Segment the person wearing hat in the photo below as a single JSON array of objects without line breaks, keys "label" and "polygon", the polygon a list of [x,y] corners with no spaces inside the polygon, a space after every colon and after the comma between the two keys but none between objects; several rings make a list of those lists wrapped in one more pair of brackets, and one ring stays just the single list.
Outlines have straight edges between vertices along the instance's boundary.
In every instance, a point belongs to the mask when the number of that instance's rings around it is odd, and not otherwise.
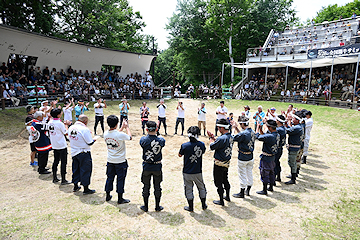
[{"label": "person wearing hat", "polygon": [[105,98],[104,100],[100,98],[98,100],[97,98],[97,103],[94,104],[95,114],[94,134],[97,135],[96,132],[98,123],[100,122],[101,128],[104,135],[104,114],[103,109],[107,107]]},{"label": "person wearing hat", "polygon": [[[291,180],[287,182],[284,183],[288,185],[291,184],[296,184],[297,170],[296,158],[299,151],[301,147],[302,142],[301,140],[301,136],[303,133],[303,129],[301,125],[300,126],[300,122],[302,119],[300,110],[294,113],[296,114],[291,114],[292,119],[287,122],[285,127],[286,133],[288,136],[288,146],[287,144],[288,152],[288,163],[291,170]],[[289,112],[288,117],[289,119],[290,114]]]},{"label": "person wearing hat", "polygon": [[142,194],[144,202],[144,205],[139,208],[145,212],[149,211],[148,210],[148,202],[150,194],[151,178],[153,178],[155,201],[155,211],[160,211],[164,209],[160,204],[162,190],[160,185],[163,179],[162,168],[162,149],[165,145],[165,138],[157,136],[157,124],[153,121],[147,121],[146,127],[148,134],[147,136],[143,136],[140,140],[140,145],[143,150],[143,156],[142,154],[143,164],[142,162],[143,169],[141,177],[141,181],[143,184],[143,189]]},{"label": "person wearing hat", "polygon": [[29,135],[29,140],[31,152],[30,157],[31,161],[30,162],[30,166],[37,166],[38,164],[39,163],[35,161],[35,156],[37,151],[36,150],[33,138],[33,135],[32,135],[35,131],[34,127],[32,127],[33,118],[32,115],[28,115],[25,120],[26,130],[28,131]]},{"label": "person wearing hat", "polygon": [[304,150],[303,155],[302,163],[305,164],[306,164],[306,159],[308,155],[308,151],[310,138],[310,134],[312,129],[313,123],[312,112],[310,111],[308,111],[304,114],[306,115],[305,124],[306,125],[305,130]]},{"label": "person wearing hat", "polygon": [[41,174],[50,174],[51,172],[46,169],[46,166],[48,162],[49,151],[53,148],[48,137],[46,133],[49,129],[49,127],[43,120],[45,116],[45,113],[41,111],[38,111],[34,113],[34,119],[32,123],[32,131],[33,141],[36,149],[38,153],[38,173]]},{"label": "person wearing hat", "polygon": [[245,115],[244,113],[245,117],[247,117],[249,120],[251,116],[250,110],[250,107],[247,105],[245,106],[244,107],[244,111]]},{"label": "person wearing hat", "polygon": [[[234,141],[238,143],[238,174],[240,181],[240,192],[236,194],[233,194],[233,197],[238,198],[244,198],[245,194],[245,187],[246,189],[246,195],[250,197],[250,190],[253,184],[253,176],[252,171],[254,162],[253,155],[255,140],[256,136],[254,131],[249,127],[249,119],[245,116],[240,116],[238,119],[238,124],[235,121],[234,126],[235,130],[238,134],[234,136]],[[237,125],[239,124],[243,131],[241,133]]]},{"label": "person wearing hat", "polygon": [[[208,131],[208,135],[210,140],[210,149],[215,150],[214,155],[214,167],[213,169],[214,183],[217,189],[218,194],[220,199],[212,201],[214,204],[224,206],[224,199],[227,201],[230,201],[230,184],[228,180],[228,170],[230,163],[232,153],[233,141],[233,136],[229,132],[229,128],[230,126],[227,120],[223,118],[217,121],[217,127],[221,135],[216,140],[214,134]],[[227,195],[224,197],[224,189]]]},{"label": "person wearing hat", "polygon": [[79,116],[84,114],[84,112],[89,110],[88,107],[89,103],[88,101],[85,105],[83,100],[78,100],[78,104],[76,105],[74,109],[75,111],[75,118],[77,122],[79,118]]},{"label": "person wearing hat", "polygon": [[216,112],[217,116],[215,128],[215,136],[217,136],[218,129],[217,125],[218,121],[222,120],[220,119],[225,119],[226,121],[226,115],[227,117],[228,110],[224,105],[224,101],[220,101],[220,106],[217,107]]},{"label": "person wearing hat", "polygon": [[119,125],[121,128],[123,120],[128,120],[128,114],[130,107],[129,102],[128,104],[127,99],[123,98],[125,99],[122,99],[122,103],[119,104],[120,114],[120,120]]},{"label": "person wearing hat", "polygon": [[[280,137],[276,130],[277,126],[277,122],[273,120],[269,120],[265,122],[269,132],[264,134],[262,129],[259,124],[256,133],[256,137],[258,140],[263,142],[262,153],[260,156],[260,164],[259,168],[260,170],[261,180],[263,183],[263,190],[257,192],[257,194],[263,195],[267,195],[267,191],[273,191],[273,186],[275,182],[275,176],[274,172],[275,164],[275,154],[277,153],[278,147],[280,141]],[[266,187],[269,183],[269,188]]]},{"label": "person wearing hat", "polygon": [[271,108],[267,110],[269,111],[267,111],[266,116],[267,120],[272,120],[276,121],[277,114],[276,113],[276,108],[274,107]]},{"label": "person wearing hat", "polygon": [[275,181],[277,181],[281,182],[281,175],[280,177],[281,171],[280,158],[281,158],[283,151],[283,146],[285,145],[286,141],[286,133],[284,124],[286,121],[285,117],[282,115],[278,115],[276,118],[277,125],[277,129],[276,129],[280,137],[280,141],[278,146],[278,150],[275,156],[275,166],[274,170],[275,176]]},{"label": "person wearing hat", "polygon": [[259,124],[261,129],[262,127],[264,122],[263,122],[265,118],[265,113],[263,112],[263,108],[260,104],[258,107],[258,111],[254,114],[253,119],[255,119],[255,129],[257,129],[257,127]]},{"label": "person wearing hat", "polygon": [[193,188],[194,182],[198,189],[199,194],[202,205],[203,210],[207,209],[206,200],[206,190],[202,174],[202,157],[205,152],[206,148],[204,143],[198,140],[198,138],[201,133],[199,127],[195,126],[191,126],[187,131],[189,139],[189,141],[181,145],[178,156],[180,157],[184,156],[183,173],[185,196],[189,205],[183,208],[187,211],[193,212],[193,203],[194,199]]},{"label": "person wearing hat", "polygon": [[50,114],[52,118],[48,123],[49,127],[49,132],[50,140],[52,147],[54,151],[54,159],[52,167],[53,177],[53,183],[56,183],[60,181],[57,177],[57,168],[60,161],[61,163],[61,171],[60,169],[61,177],[61,185],[71,184],[66,179],[67,154],[67,145],[65,135],[67,135],[67,129],[61,119],[62,112],[60,108],[56,108],[51,110]]},{"label": "person wearing hat", "polygon": [[83,195],[95,193],[95,190],[89,189],[90,182],[92,171],[92,163],[91,150],[90,146],[94,144],[96,140],[96,136],[93,140],[90,130],[87,126],[88,122],[88,116],[81,114],[78,119],[68,130],[69,139],[70,143],[72,160],[72,182],[74,185],[73,192],[79,191],[81,187],[77,184],[80,182],[84,187]]}]

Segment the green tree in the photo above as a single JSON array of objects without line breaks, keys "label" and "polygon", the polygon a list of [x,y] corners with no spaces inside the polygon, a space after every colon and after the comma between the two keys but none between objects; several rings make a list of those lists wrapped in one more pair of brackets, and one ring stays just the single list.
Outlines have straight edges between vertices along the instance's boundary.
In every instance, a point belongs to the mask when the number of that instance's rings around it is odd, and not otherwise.
[{"label": "green tree", "polygon": [[131,51],[141,51],[144,36],[140,34],[140,33],[145,25],[139,12],[134,12],[127,0],[108,0],[104,1],[82,0],[63,0],[58,2],[57,8],[60,21],[58,31],[59,35],[73,41],[81,42],[110,48]]},{"label": "green tree", "polygon": [[313,20],[317,23],[321,23],[325,21],[331,21],[338,20],[341,16],[344,18],[349,18],[353,15],[354,11],[359,17],[360,13],[360,2],[359,0],[355,0],[352,2],[348,3],[343,6],[339,6],[338,4],[330,5],[326,6],[328,7],[324,7],[319,11],[318,11],[316,16]]},{"label": "green tree", "polygon": [[54,13],[54,8],[55,6],[52,0],[25,0],[21,1],[7,0],[2,0],[0,3],[0,19],[2,24],[4,24],[40,33],[47,35],[52,35],[54,30],[55,22],[53,17]]}]

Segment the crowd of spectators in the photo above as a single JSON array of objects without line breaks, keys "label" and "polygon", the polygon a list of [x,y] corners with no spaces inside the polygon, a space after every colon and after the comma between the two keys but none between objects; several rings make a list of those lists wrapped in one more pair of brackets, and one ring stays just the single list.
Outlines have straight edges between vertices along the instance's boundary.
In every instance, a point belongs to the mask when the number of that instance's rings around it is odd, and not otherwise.
[{"label": "crowd of spectators", "polygon": [[284,31],[280,33],[276,31],[271,38],[265,49],[260,46],[257,48],[248,52],[248,57],[255,57],[260,55],[267,56],[271,54],[285,55],[299,53],[299,54],[304,53],[312,49],[317,49],[342,46],[351,42],[351,37],[359,35],[359,22],[356,18],[352,18],[345,21],[342,18],[335,22],[330,23],[326,22],[320,25],[315,26],[312,20],[308,26],[297,28],[291,28],[287,27]]},{"label": "crowd of spectators", "polygon": [[42,71],[39,67],[32,67],[26,72],[23,65],[20,61],[11,60],[6,64],[4,61],[0,67],[0,83],[3,90],[2,97],[6,99],[8,103],[15,106],[27,104],[29,98],[40,97],[50,99],[59,99],[61,100],[74,98],[76,100],[83,99],[94,100],[99,97],[107,99],[117,99],[125,97],[129,99],[148,99],[152,98],[153,87],[154,88],[151,75],[147,72],[143,75],[137,73],[128,75],[124,77],[113,71],[106,70],[93,72],[72,69],[71,65],[65,72],[63,69],[58,70],[54,68],[45,67]]}]

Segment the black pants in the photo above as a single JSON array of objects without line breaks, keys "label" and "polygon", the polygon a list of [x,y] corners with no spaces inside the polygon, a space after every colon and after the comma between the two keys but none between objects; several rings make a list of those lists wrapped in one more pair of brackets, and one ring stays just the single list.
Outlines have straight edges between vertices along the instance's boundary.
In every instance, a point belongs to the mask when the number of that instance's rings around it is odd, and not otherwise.
[{"label": "black pants", "polygon": [[162,175],[162,171],[143,171],[142,173],[141,180],[144,185],[143,188],[142,196],[145,197],[149,197],[150,195],[150,189],[151,185],[150,180],[151,182],[151,177],[153,177],[154,191],[155,198],[156,197],[161,197],[161,192],[162,190],[160,184],[162,181],[163,180]]},{"label": "black pants", "polygon": [[82,152],[73,157],[72,158],[73,162],[72,163],[72,173],[73,171],[72,182],[75,184],[81,183],[81,185],[86,186],[90,185],[90,181],[92,170],[92,161],[90,152]]},{"label": "black pants", "polygon": [[113,183],[116,175],[117,179],[117,188],[116,192],[119,193],[124,193],[124,188],[125,180],[127,173],[128,165],[127,161],[123,163],[114,164],[116,163],[111,163],[107,162],[107,171],[106,169],[107,178],[105,187],[105,191],[110,193],[113,189]]},{"label": "black pants", "polygon": [[228,180],[228,168],[224,167],[218,166],[214,164],[213,175],[214,179],[214,183],[217,188],[217,193],[218,191],[219,196],[223,196],[224,192],[224,189],[228,191],[229,189],[230,191],[230,184]]},{"label": "black pants", "polygon": [[261,181],[266,184],[271,183],[272,185],[275,181],[275,172],[274,174],[275,162],[273,161],[268,161],[260,160],[260,164],[259,169],[260,169]]},{"label": "black pants", "polygon": [[282,146],[281,148],[278,148],[278,151],[275,156],[275,166],[274,171],[275,175],[277,175],[281,173],[280,159],[282,155],[283,151],[283,150]]},{"label": "black pants", "polygon": [[166,126],[167,128],[166,121],[166,117],[163,118],[159,117],[158,118],[159,123],[158,130],[159,132],[160,128],[162,122],[165,130],[165,134],[166,132]]},{"label": "black pants", "polygon": [[142,120],[142,125],[143,133],[145,128],[146,126],[146,122],[147,124],[148,120]]},{"label": "black pants", "polygon": [[186,119],[182,118],[177,118],[176,123],[175,129],[175,133],[177,133],[177,129],[180,122],[182,126],[182,135],[184,131],[184,120]]},{"label": "black pants", "polygon": [[121,128],[123,120],[126,119],[124,120],[128,120],[128,116],[126,115],[120,115],[120,119],[119,128]]},{"label": "black pants", "polygon": [[95,116],[95,119],[94,132],[96,135],[96,131],[98,123],[100,122],[101,128],[104,134],[104,116]]},{"label": "black pants", "polygon": [[45,168],[47,165],[48,161],[49,151],[38,151],[38,172],[41,173],[46,171]]},{"label": "black pants", "polygon": [[53,174],[56,174],[57,170],[57,165],[58,167],[59,162],[61,162],[61,176],[63,181],[65,178],[66,173],[67,159],[67,148],[63,148],[65,149],[58,149],[60,150],[54,149],[54,161],[52,167]]}]

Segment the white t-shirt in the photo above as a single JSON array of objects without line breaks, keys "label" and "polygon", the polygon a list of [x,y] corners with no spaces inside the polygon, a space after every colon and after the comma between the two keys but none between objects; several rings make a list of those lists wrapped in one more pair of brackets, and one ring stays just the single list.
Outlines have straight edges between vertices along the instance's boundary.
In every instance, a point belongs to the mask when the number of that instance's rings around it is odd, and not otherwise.
[{"label": "white t-shirt", "polygon": [[103,107],[104,109],[105,105],[104,103],[100,103],[100,107],[97,108],[98,105],[99,107],[99,103],[95,103],[94,105],[95,113],[96,116],[104,116],[103,111]]},{"label": "white t-shirt", "polygon": [[222,119],[226,119],[226,115],[228,111],[228,109],[224,106],[225,107],[218,106],[216,110],[216,112],[226,113],[225,115],[221,114],[217,114],[217,118],[218,120]]},{"label": "white t-shirt", "polygon": [[199,110],[198,115],[198,121],[206,121],[206,110],[207,109],[203,108]]},{"label": "white t-shirt", "polygon": [[178,107],[178,118],[185,118],[185,110],[186,108],[183,106],[182,106],[184,109],[181,109],[181,107]]},{"label": "white t-shirt", "polygon": [[71,156],[73,157],[82,152],[90,152],[90,145],[93,141],[90,130],[88,129],[86,125],[79,121],[77,121],[76,123],[69,128],[68,133],[70,142],[71,152]]},{"label": "white t-shirt", "polygon": [[276,116],[272,116],[270,113],[267,113],[267,118],[268,120],[272,120],[276,121],[276,118],[278,114],[276,113],[272,113]]},{"label": "white t-shirt", "polygon": [[74,108],[70,107],[66,109],[64,106],[63,110],[64,114],[64,121],[68,120],[71,121],[72,121],[72,113],[73,109]]},{"label": "white t-shirt", "polygon": [[166,106],[164,103],[163,105],[159,105],[158,110],[158,116],[162,118],[165,118],[166,116],[165,110]]},{"label": "white t-shirt", "polygon": [[60,119],[54,118],[56,119],[51,119],[48,124],[49,125],[49,129],[50,141],[53,149],[58,150],[62,149],[67,148],[67,146],[66,141],[64,136],[67,132],[64,123],[61,122]]},{"label": "white t-shirt", "polygon": [[109,130],[104,133],[104,138],[107,145],[108,153],[108,162],[116,164],[125,162],[126,160],[126,151],[125,142],[126,140],[130,140],[130,136],[124,133],[117,130]]},{"label": "white t-shirt", "polygon": [[34,142],[32,134],[33,130],[30,128],[32,128],[31,124],[30,126],[26,126],[26,128],[29,134],[29,142],[32,143]]},{"label": "white t-shirt", "polygon": [[305,120],[305,139],[310,139],[310,133],[312,129],[313,123],[313,118],[309,118]]}]

